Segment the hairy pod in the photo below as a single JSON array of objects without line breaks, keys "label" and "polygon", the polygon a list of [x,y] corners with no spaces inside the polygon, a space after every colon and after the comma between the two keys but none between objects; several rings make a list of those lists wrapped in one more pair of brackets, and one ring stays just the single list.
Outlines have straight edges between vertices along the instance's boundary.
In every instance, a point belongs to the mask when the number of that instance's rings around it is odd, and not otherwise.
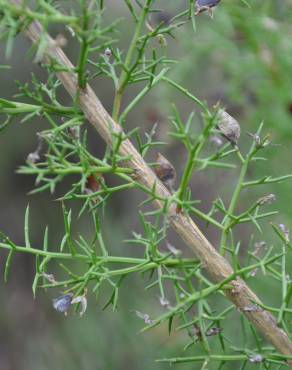
[{"label": "hairy pod", "polygon": [[157,176],[164,184],[170,191],[172,191],[174,187],[176,176],[176,172],[174,167],[173,166],[162,154],[158,153],[157,156],[156,160],[156,164],[154,168],[155,173]]},{"label": "hairy pod", "polygon": [[235,119],[229,114],[225,111],[221,109],[218,113],[218,118],[217,125],[223,136],[234,145],[237,145],[240,137],[240,126],[237,120]]}]

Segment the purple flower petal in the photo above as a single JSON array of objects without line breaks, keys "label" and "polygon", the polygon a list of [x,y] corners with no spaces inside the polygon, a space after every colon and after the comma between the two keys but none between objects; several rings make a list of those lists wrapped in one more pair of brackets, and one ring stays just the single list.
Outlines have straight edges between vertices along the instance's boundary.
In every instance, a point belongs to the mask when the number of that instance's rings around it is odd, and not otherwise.
[{"label": "purple flower petal", "polygon": [[53,307],[59,312],[66,313],[70,307],[73,295],[72,293],[68,293],[57,298],[53,299]]}]

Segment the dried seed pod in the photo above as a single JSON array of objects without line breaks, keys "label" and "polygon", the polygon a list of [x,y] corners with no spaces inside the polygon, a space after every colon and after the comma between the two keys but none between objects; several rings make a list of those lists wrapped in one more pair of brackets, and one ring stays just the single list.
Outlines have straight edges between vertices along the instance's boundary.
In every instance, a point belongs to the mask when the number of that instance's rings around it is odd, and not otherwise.
[{"label": "dried seed pod", "polygon": [[248,305],[244,307],[243,307],[242,311],[245,312],[258,312],[263,311],[263,309],[255,304],[252,304]]},{"label": "dried seed pod", "polygon": [[267,195],[262,197],[257,201],[258,205],[270,204],[276,201],[276,197],[275,194],[269,194]]},{"label": "dried seed pod", "polygon": [[157,176],[172,193],[174,186],[176,177],[176,173],[175,169],[171,163],[162,155],[159,152],[157,155],[156,164],[154,168],[155,173]]},{"label": "dried seed pod", "polygon": [[217,125],[223,136],[234,145],[237,145],[240,135],[240,126],[237,120],[236,120],[230,115],[225,111],[221,109],[218,113],[218,120]]},{"label": "dried seed pod", "polygon": [[[104,183],[104,179],[102,175],[98,173],[94,173],[96,174],[92,174],[87,177],[84,189],[84,193],[90,195],[95,193],[102,189],[102,184]],[[98,203],[98,201],[102,198],[99,196],[95,196],[97,197],[90,197],[91,201],[94,203]]]}]

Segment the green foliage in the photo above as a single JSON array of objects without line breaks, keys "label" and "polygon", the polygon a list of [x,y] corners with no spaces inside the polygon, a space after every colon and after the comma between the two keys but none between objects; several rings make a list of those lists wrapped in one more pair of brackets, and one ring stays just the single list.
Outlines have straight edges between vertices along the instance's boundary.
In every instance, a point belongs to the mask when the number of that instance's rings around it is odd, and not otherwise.
[{"label": "green foliage", "polygon": [[[249,283],[261,285],[267,277],[272,281],[280,297],[276,304],[253,304],[245,310],[267,310],[275,314],[279,326],[291,333],[291,310],[292,283],[288,274],[292,246],[287,228],[283,225],[272,224],[271,228],[275,233],[275,242],[262,243],[257,239],[265,237],[263,227],[278,211],[267,207],[275,197],[262,191],[262,185],[278,183],[290,179],[292,175],[270,174],[268,167],[264,176],[255,171],[249,177],[249,170],[257,168],[272,145],[262,123],[255,133],[247,135],[243,132],[238,146],[220,136],[222,132],[217,128],[220,106],[207,104],[175,78],[183,67],[188,76],[188,62],[192,69],[195,61],[203,58],[210,49],[228,48],[229,56],[221,60],[222,66],[228,71],[229,80],[225,88],[226,97],[236,95],[240,104],[247,107],[250,88],[260,102],[256,106],[267,105],[271,121],[277,106],[285,116],[283,106],[291,90],[283,98],[279,91],[288,89],[291,76],[287,74],[282,75],[280,81],[266,80],[265,75],[274,72],[272,61],[264,59],[260,66],[252,57],[255,49],[260,53],[268,50],[257,50],[263,42],[263,23],[271,25],[264,16],[274,8],[254,1],[228,3],[226,12],[218,13],[218,21],[208,20],[208,40],[197,44],[198,54],[180,63],[168,56],[167,43],[171,36],[180,39],[180,29],[191,24],[192,36],[184,42],[187,49],[191,44],[191,37],[199,37],[201,30],[194,14],[194,1],[187,1],[184,9],[179,9],[165,21],[155,22],[155,15],[160,13],[155,0],[123,1],[131,19],[131,38],[126,51],[120,47],[119,20],[111,19],[106,2],[80,0],[73,2],[70,11],[59,6],[56,1],[27,2],[28,7],[19,8],[8,1],[0,1],[2,37],[6,39],[6,56],[13,55],[13,40],[17,33],[33,20],[38,20],[47,32],[51,25],[58,23],[64,32],[69,29],[74,42],[78,42],[79,53],[74,71],[81,91],[88,83],[94,84],[97,79],[106,78],[113,84],[112,117],[128,131],[125,136],[114,134],[114,146],[106,148],[103,155],[97,156],[90,148],[84,115],[78,107],[78,96],[69,105],[64,105],[59,97],[62,87],[54,74],[63,67],[54,63],[43,64],[42,58],[47,45],[45,34],[34,51],[35,61],[44,65],[48,77],[44,83],[33,75],[30,84],[17,83],[19,94],[12,99],[0,99],[0,112],[4,120],[0,126],[4,133],[12,124],[26,124],[35,118],[41,119],[45,126],[38,134],[38,145],[17,172],[34,176],[36,185],[31,194],[49,191],[56,196],[62,207],[64,227],[62,240],[57,248],[50,246],[48,227],[44,231],[43,246],[34,246],[30,238],[29,205],[25,213],[23,246],[16,244],[2,232],[0,247],[8,251],[3,280],[7,281],[13,258],[17,253],[29,254],[35,257],[35,275],[32,286],[34,296],[41,289],[53,289],[57,296],[71,294],[80,304],[86,295],[95,296],[98,305],[105,309],[111,306],[115,311],[119,306],[119,293],[128,286],[126,276],[140,275],[146,291],[153,291],[153,297],[158,295],[162,313],[155,318],[147,313],[135,312],[146,324],[142,332],[165,322],[171,336],[174,331],[185,332],[184,355],[160,360],[168,363],[201,362],[205,368],[210,365],[218,369],[236,366],[245,369],[257,362],[264,369],[277,369],[284,365],[287,358],[268,346],[253,328],[233,306],[225,302],[222,292],[230,287],[230,281],[239,276]],[[180,212],[192,215],[218,236],[220,253],[231,261],[235,273],[218,284],[212,283],[204,272],[204,266],[196,259],[183,256],[182,251],[169,241],[169,221],[166,213],[173,203]],[[188,159],[181,166],[177,188],[168,198],[159,199],[165,206],[160,210],[149,210],[148,203],[158,199],[154,188],[148,189],[137,182],[132,170],[125,166],[126,158],[119,156],[120,143],[129,138],[135,142],[140,153],[151,166],[158,164],[149,160],[154,148],[163,151],[168,138],[184,149]],[[134,232],[130,223],[126,226],[133,234],[124,242],[137,248],[138,256],[134,257],[130,249],[116,250],[104,237],[103,226],[114,195],[140,189],[146,197],[136,210],[141,226],[141,232]],[[128,127],[128,118],[157,86],[167,86],[193,107],[186,115],[176,103],[167,109],[172,110],[166,140],[156,138],[156,127],[144,132],[137,123],[134,128]],[[191,181],[197,174],[220,171],[232,182],[227,196],[219,190],[208,209],[192,196]],[[263,47],[276,54],[274,43],[281,47],[279,40],[283,32],[276,28],[273,37],[265,42]],[[244,90],[238,76],[247,72],[258,77]],[[246,58],[240,65],[233,61],[240,59],[238,43],[233,40],[241,35]],[[91,235],[83,235],[78,228],[82,218],[91,223]],[[273,108],[268,100],[267,91],[274,90],[278,101]],[[281,52],[277,58],[279,65],[290,66],[290,60]],[[260,121],[264,118],[262,109],[246,113]],[[242,332],[231,330],[230,320],[242,325]],[[244,231],[247,235],[243,241],[237,227],[242,224],[248,224]],[[124,98],[133,85],[137,88],[137,93],[129,99]],[[74,201],[79,210],[77,217],[70,209]],[[58,185],[65,182],[66,190],[60,195]],[[111,291],[105,301],[103,291],[108,294],[108,287]],[[62,44],[63,39],[57,36],[56,41]],[[279,122],[290,132],[284,121]]]}]

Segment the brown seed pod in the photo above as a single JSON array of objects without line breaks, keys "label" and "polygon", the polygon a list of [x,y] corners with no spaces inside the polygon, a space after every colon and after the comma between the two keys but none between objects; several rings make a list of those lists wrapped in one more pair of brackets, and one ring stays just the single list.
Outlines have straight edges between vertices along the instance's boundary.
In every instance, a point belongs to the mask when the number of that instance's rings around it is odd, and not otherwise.
[{"label": "brown seed pod", "polygon": [[157,155],[156,162],[154,169],[155,173],[157,176],[172,193],[174,187],[176,176],[176,172],[174,167],[173,166],[162,154],[158,153]]},{"label": "brown seed pod", "polygon": [[[92,174],[87,177],[85,186],[84,191],[84,192],[89,195],[97,192],[102,189],[101,188],[102,184],[103,184],[104,180],[103,176],[99,173],[95,173],[97,174]],[[99,201],[100,197],[94,197],[90,199],[95,203],[96,203]]]},{"label": "brown seed pod", "polygon": [[88,193],[92,193],[97,192],[100,188],[100,174],[92,174],[87,177],[86,182],[85,189],[86,189]]},{"label": "brown seed pod", "polygon": [[236,120],[230,115],[225,111],[221,109],[218,113],[218,120],[217,125],[223,136],[234,145],[237,145],[240,135],[240,126],[237,120]]}]

